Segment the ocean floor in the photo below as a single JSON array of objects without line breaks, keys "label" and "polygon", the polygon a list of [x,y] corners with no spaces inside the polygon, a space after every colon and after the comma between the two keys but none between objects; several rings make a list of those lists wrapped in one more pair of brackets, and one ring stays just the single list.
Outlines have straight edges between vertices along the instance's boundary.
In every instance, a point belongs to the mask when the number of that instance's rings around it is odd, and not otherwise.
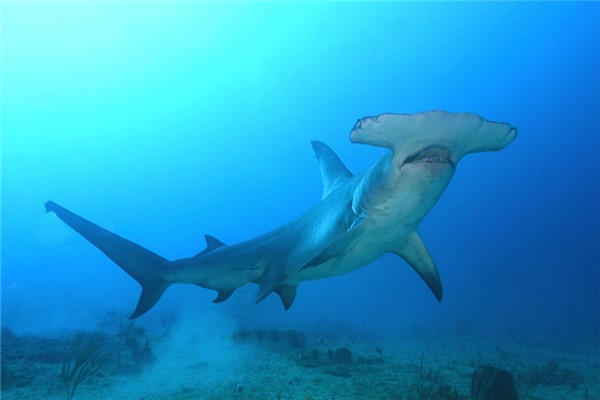
[{"label": "ocean floor", "polygon": [[[84,380],[75,390],[73,399],[119,399],[136,400],[181,399],[398,399],[470,399],[471,374],[479,365],[491,365],[512,371],[520,399],[543,400],[585,400],[600,399],[600,355],[596,346],[588,348],[553,347],[539,343],[484,338],[473,334],[445,336],[425,335],[425,340],[415,335],[392,341],[380,341],[368,338],[320,335],[314,332],[262,329],[230,330],[226,333],[210,331],[201,327],[180,326],[161,333],[151,334],[135,324],[119,322],[119,327],[78,335],[80,343],[94,343],[102,362],[97,374]],[[2,331],[2,399],[66,399],[67,393],[61,375],[62,367],[76,336],[70,335],[58,337],[16,336],[6,329]]]}]

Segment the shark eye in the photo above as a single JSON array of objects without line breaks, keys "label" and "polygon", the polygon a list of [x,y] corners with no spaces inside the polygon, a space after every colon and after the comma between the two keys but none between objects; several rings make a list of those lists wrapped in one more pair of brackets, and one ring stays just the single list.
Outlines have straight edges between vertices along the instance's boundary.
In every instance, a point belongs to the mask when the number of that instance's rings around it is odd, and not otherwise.
[{"label": "shark eye", "polygon": [[378,118],[379,117],[374,117],[368,116],[370,117],[365,117],[357,120],[357,122],[355,124],[353,129],[361,129],[365,127],[363,126],[373,122],[375,123],[379,123]]},{"label": "shark eye", "polygon": [[376,125],[380,123],[379,118],[379,116],[369,116],[371,117],[367,117],[363,118],[363,121],[371,124],[375,124]]}]

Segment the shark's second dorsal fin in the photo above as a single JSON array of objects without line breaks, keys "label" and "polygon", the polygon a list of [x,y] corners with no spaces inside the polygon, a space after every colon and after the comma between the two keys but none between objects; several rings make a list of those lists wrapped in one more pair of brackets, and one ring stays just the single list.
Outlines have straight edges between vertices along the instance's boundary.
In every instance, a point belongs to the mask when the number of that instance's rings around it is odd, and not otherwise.
[{"label": "shark's second dorsal fin", "polygon": [[216,238],[210,235],[206,234],[205,233],[206,248],[197,255],[198,256],[206,254],[211,252],[220,247],[226,246],[225,244]]},{"label": "shark's second dorsal fin", "polygon": [[325,144],[319,141],[312,141],[311,144],[315,152],[315,154],[319,162],[323,185],[323,193],[322,198],[326,197],[338,187],[354,175],[351,173],[331,148]]},{"label": "shark's second dorsal fin", "polygon": [[409,235],[407,240],[392,252],[404,259],[420,276],[425,282],[438,300],[441,301],[443,293],[441,281],[438,271],[433,260],[423,242],[416,231]]},{"label": "shark's second dorsal fin", "polygon": [[205,240],[207,244],[207,246],[206,250],[211,251],[219,247],[226,246],[223,242],[216,238],[210,235],[206,234],[205,235]]}]

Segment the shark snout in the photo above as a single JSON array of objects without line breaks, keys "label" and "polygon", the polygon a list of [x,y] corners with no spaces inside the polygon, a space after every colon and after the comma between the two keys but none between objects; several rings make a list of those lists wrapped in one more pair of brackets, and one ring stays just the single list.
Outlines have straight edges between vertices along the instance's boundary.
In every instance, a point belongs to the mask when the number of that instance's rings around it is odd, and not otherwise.
[{"label": "shark snout", "polygon": [[[450,150],[451,156],[442,158],[450,158],[454,165],[465,155],[470,153],[501,150],[513,141],[517,135],[517,129],[507,123],[490,121],[472,113],[460,113],[456,114],[443,111],[433,111],[417,114],[384,114],[358,119],[349,135],[352,142],[384,147],[392,149],[396,157],[404,159],[415,155],[428,148],[443,146]],[[434,157],[423,157],[423,159],[441,159],[438,155]]]}]

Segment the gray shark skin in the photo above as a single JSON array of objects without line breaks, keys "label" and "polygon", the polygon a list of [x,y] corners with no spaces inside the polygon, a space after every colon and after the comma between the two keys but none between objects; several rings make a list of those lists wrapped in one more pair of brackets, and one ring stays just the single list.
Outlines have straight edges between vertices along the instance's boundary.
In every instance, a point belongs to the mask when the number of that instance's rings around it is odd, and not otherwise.
[{"label": "gray shark skin", "polygon": [[351,142],[389,148],[390,152],[355,177],[331,149],[323,143],[314,141],[312,145],[320,165],[323,184],[323,195],[321,201],[301,215],[282,226],[255,238],[233,245],[227,245],[212,236],[205,235],[207,246],[203,251],[193,257],[170,261],[132,242],[102,228],[51,201],[46,203],[46,211],[54,213],[138,281],[143,290],[132,318],[137,318],[152,308],[171,283],[195,284],[218,292],[215,302],[224,301],[238,288],[252,282],[259,285],[257,303],[275,291],[280,297],[286,310],[293,304],[298,285],[303,281],[325,278],[350,272],[368,264],[386,253],[393,253],[401,257],[419,274],[438,300],[442,299],[442,284],[434,262],[416,230],[420,222],[433,207],[451,180],[457,164],[464,155],[475,152],[501,150],[515,139],[517,132],[510,124],[491,122],[473,114],[432,111],[414,114],[385,114],[359,119],[350,133]]}]

